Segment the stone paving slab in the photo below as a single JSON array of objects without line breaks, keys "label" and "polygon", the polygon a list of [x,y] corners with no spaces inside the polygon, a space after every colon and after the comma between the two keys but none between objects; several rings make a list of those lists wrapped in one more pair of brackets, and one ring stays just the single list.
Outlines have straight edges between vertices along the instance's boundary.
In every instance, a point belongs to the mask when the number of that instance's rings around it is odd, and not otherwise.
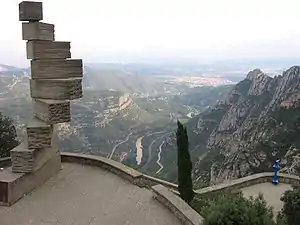
[{"label": "stone paving slab", "polygon": [[273,207],[273,210],[275,215],[280,211],[283,206],[283,202],[280,199],[284,192],[292,188],[291,185],[283,183],[279,183],[278,185],[274,185],[270,182],[266,183],[262,183],[243,188],[241,189],[243,193],[244,196],[248,198],[251,196],[256,197],[261,193],[262,193],[265,199],[268,203],[269,205]]},{"label": "stone paving slab", "polygon": [[113,174],[99,168],[73,163],[63,163],[63,169],[59,173],[50,179],[42,186],[23,198],[11,207],[4,207],[0,206],[0,211],[1,225],[25,225],[29,224],[33,225],[50,224],[68,224],[89,225],[93,224],[114,225],[139,225],[143,224],[152,225],[176,225],[181,223],[169,210],[152,198],[152,193],[149,189],[140,188]]}]

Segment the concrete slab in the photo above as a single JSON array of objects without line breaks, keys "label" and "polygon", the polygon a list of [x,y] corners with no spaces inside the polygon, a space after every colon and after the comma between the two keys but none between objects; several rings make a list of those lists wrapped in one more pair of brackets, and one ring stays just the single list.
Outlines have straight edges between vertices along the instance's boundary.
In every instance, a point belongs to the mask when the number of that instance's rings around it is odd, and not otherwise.
[{"label": "concrete slab", "polygon": [[27,59],[62,59],[71,58],[70,46],[70,42],[54,41],[53,41],[31,40],[26,43],[26,47]]},{"label": "concrete slab", "polygon": [[36,21],[43,20],[43,13],[42,2],[36,2],[24,1],[19,4],[19,20],[22,21],[31,21],[35,22]]},{"label": "concrete slab", "polygon": [[82,79],[80,78],[69,78],[67,79],[30,79],[30,87],[31,97],[34,98],[46,99],[59,100],[72,100],[82,98],[83,94],[82,87]]},{"label": "concrete slab", "polygon": [[41,120],[35,117],[33,117],[31,121],[27,123],[27,145],[28,149],[34,150],[35,149],[46,148],[50,148],[51,147],[51,143],[53,132],[53,127],[49,124],[48,124]]},{"label": "concrete slab", "polygon": [[34,79],[58,79],[75,77],[82,78],[83,76],[83,64],[81,59],[71,59],[67,60],[61,59],[45,59],[43,60],[31,60],[31,77]]},{"label": "concrete slab", "polygon": [[22,39],[25,40],[41,40],[54,41],[54,25],[52,24],[37,22],[30,22],[28,23],[22,23]]},{"label": "concrete slab", "polygon": [[71,118],[70,113],[70,102],[65,100],[61,100],[41,99],[33,99],[34,115],[41,120],[47,123],[48,124],[56,124],[61,123],[70,122]]},{"label": "concrete slab", "polygon": [[52,158],[58,155],[60,155],[59,150],[59,149],[54,146],[49,148],[35,149],[27,149],[25,141],[18,146],[11,150],[12,171],[15,172],[25,173],[29,173],[34,172],[38,170]]}]

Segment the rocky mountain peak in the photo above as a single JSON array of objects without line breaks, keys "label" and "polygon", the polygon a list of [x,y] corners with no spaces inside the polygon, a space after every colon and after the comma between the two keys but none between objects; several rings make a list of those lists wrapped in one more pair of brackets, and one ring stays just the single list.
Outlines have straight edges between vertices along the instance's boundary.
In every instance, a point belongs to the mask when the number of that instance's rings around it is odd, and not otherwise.
[{"label": "rocky mountain peak", "polygon": [[269,85],[273,78],[272,78],[265,73],[261,70],[260,69],[256,69],[254,70],[249,72],[246,79],[248,79],[252,81],[251,85],[248,92],[248,95],[254,95],[258,96],[263,94],[264,92],[269,90],[270,86]]},{"label": "rocky mountain peak", "polygon": [[238,103],[242,101],[249,96],[260,96],[264,94],[265,92],[269,92],[272,87],[272,82],[270,82],[274,79],[272,78],[265,73],[260,69],[254,69],[248,73],[245,79],[237,84],[232,90],[229,94],[228,98],[225,102],[230,105],[238,104]]},{"label": "rocky mountain peak", "polygon": [[283,72],[283,76],[290,76],[292,75],[299,76],[300,70],[300,66],[293,66],[287,70]]},{"label": "rocky mountain peak", "polygon": [[251,71],[247,74],[246,79],[247,79],[251,80],[256,79],[261,76],[267,76],[261,69],[257,68]]},{"label": "rocky mountain peak", "polygon": [[[196,164],[195,169],[195,176],[198,181],[216,183],[229,179],[236,178],[259,172],[272,171],[272,165],[277,158],[281,158],[285,164],[281,168],[291,173],[297,173],[298,167],[300,172],[300,142],[299,138],[300,132],[300,66],[294,66],[282,73],[282,76],[270,77],[261,70],[257,69],[250,71],[245,79],[237,84],[232,90],[224,104],[217,106],[211,110],[199,115],[199,121],[203,121],[197,128],[199,139],[203,140],[205,136],[206,143],[201,143],[201,146],[205,145],[208,150],[207,155],[199,160]],[[209,131],[201,126],[207,124],[205,118],[209,118],[213,122]],[[293,149],[292,156],[288,153]]]},{"label": "rocky mountain peak", "polygon": [[288,69],[289,70],[284,71],[282,76],[276,77],[276,83],[275,81],[276,88],[273,97],[272,101],[270,103],[270,107],[273,111],[277,107],[282,107],[286,108],[297,107],[300,103],[300,66],[294,66]]}]

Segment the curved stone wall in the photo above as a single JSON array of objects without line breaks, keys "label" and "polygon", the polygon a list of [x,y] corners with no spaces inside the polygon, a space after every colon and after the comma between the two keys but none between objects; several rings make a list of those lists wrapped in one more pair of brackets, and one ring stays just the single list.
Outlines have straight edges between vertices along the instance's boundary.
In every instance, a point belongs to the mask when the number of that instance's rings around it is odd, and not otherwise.
[{"label": "curved stone wall", "polygon": [[[170,189],[176,192],[178,187],[176,184],[165,181],[139,172],[119,162],[102,157],[98,156],[86,155],[71,153],[61,153],[62,161],[67,162],[76,162],[100,167],[106,169],[131,181],[141,187],[150,187],[156,185],[161,184]],[[197,190],[195,190],[196,195],[200,196],[206,194],[211,194],[219,192],[227,191],[235,189],[239,189],[256,184],[267,182],[271,182],[273,178],[273,173],[267,172],[269,173],[260,173],[252,175],[238,179],[233,180],[217,185],[211,186]],[[300,185],[300,178],[296,176],[287,174],[280,174],[279,172],[278,177],[280,182],[289,184],[294,185]]]},{"label": "curved stone wall", "polygon": [[[68,153],[64,152],[66,153],[61,153],[61,158],[63,162],[71,162],[95,166],[102,168],[122,177],[127,180],[141,187],[147,187],[149,188],[155,185],[161,184],[175,192],[177,191],[177,185],[139,172],[121,163],[104,157],[91,155],[86,155],[74,153]],[[273,173],[268,172],[264,173],[260,173],[237,179],[228,181],[221,184],[215,185],[200,189],[196,190],[195,191],[196,196],[200,196],[220,193],[225,191],[229,191],[235,189],[240,189],[249,186],[261,183],[267,182],[271,182],[273,178]],[[294,185],[300,185],[300,178],[297,176],[286,174],[280,174],[279,172],[278,177],[280,182],[289,184]],[[11,160],[8,156],[7,158],[0,158],[0,167],[6,167],[11,165]]]},{"label": "curved stone wall", "polygon": [[[151,189],[154,193],[153,198],[155,199],[169,209],[177,218],[181,220],[183,224],[188,225],[198,225],[202,224],[203,218],[194,210],[188,205],[179,197],[174,192],[176,193],[177,185],[169,182],[146,175],[139,172],[119,162],[103,157],[99,156],[87,155],[72,153],[61,153],[61,160],[64,162],[77,163],[86,165],[95,166],[104,169],[117,175],[140,187]],[[0,167],[7,167],[11,165],[11,160],[9,157],[0,159]]]},{"label": "curved stone wall", "polygon": [[183,224],[188,225],[201,225],[203,221],[202,215],[200,215],[179,197],[176,193],[177,189],[177,185],[169,182],[146,175],[139,172],[121,163],[104,157],[98,156],[87,155],[72,153],[61,153],[61,158],[63,162],[71,162],[84,164],[94,166],[96,166],[109,171],[123,178],[140,187],[150,188],[154,192],[153,198],[162,204],[172,212]]},{"label": "curved stone wall", "polygon": [[143,174],[121,163],[104,157],[91,155],[86,155],[74,153],[61,153],[61,157],[63,162],[72,162],[84,164],[94,166],[96,166],[109,171],[141,187],[145,187],[149,188],[157,184],[161,184],[168,188],[173,190],[177,190],[177,185],[160,179]]},{"label": "curved stone wall", "polygon": [[111,160],[107,158],[99,156],[87,155],[72,153],[61,153],[61,158],[63,162],[71,162],[83,164],[87,165],[96,166],[109,171],[133,183],[143,175],[139,172],[123,164],[113,160]]},{"label": "curved stone wall", "polygon": [[177,195],[176,195],[171,191],[163,185],[159,184],[152,187],[154,194],[153,198],[160,202],[162,204],[166,206],[178,219],[182,221],[183,224],[188,225],[202,225],[204,220],[202,216],[193,209]]},{"label": "curved stone wall", "polygon": [[[154,194],[153,198],[154,198],[166,207],[185,224],[192,225],[199,225],[203,224],[203,218],[180,198],[177,191],[177,185],[166,181],[143,174],[119,162],[100,156],[87,155],[72,153],[61,153],[61,158],[63,162],[67,162],[76,163],[99,167],[117,175],[140,187],[150,188]],[[256,184],[267,182],[271,182],[273,178],[273,173],[259,173],[238,179],[229,181],[225,183],[204,188],[195,191],[196,196],[200,197],[208,197],[212,195],[217,195],[225,192],[239,189]],[[279,182],[295,185],[300,185],[300,179],[299,177],[287,174],[278,174]],[[11,162],[10,158],[2,158],[0,161],[0,167],[5,167],[10,166]]]},{"label": "curved stone wall", "polygon": [[[274,173],[268,172],[264,173],[261,173],[255,174],[245,177],[233,180],[216,185],[200,189],[195,191],[196,196],[208,196],[212,194],[217,194],[237,189],[239,189],[261,183],[268,182],[272,182],[273,177]],[[297,176],[286,174],[282,174],[278,173],[278,178],[280,182],[289,184],[294,185],[299,185],[300,183],[300,178]]]}]

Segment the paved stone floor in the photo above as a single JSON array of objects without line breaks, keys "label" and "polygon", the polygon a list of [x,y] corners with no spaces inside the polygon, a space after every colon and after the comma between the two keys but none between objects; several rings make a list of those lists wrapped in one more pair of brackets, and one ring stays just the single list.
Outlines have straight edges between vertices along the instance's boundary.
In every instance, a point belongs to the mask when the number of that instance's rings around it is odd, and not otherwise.
[{"label": "paved stone floor", "polygon": [[256,197],[260,193],[262,193],[265,199],[271,207],[272,205],[273,207],[274,213],[276,214],[280,211],[283,206],[283,202],[280,199],[280,198],[286,190],[291,189],[291,187],[289,184],[279,183],[278,185],[274,185],[271,183],[260,183],[262,184],[253,185],[242,189],[242,191],[245,197],[249,197],[252,196]]},{"label": "paved stone floor", "polygon": [[173,225],[182,224],[165,207],[152,198],[152,194],[149,190],[140,188],[131,184],[115,175],[98,168],[86,166],[78,164],[64,163],[62,171],[40,187],[35,190],[30,194],[26,196],[10,207],[4,207],[0,206],[0,225],[40,225],[49,224],[96,225],[160,225]]}]

